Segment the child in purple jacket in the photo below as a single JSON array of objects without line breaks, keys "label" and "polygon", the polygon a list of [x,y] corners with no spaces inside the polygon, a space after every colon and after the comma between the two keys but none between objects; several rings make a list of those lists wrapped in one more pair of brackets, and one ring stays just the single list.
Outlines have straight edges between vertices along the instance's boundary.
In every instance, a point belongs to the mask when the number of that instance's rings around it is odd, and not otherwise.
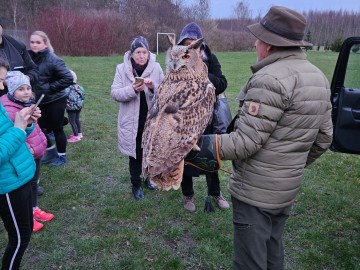
[{"label": "child in purple jacket", "polygon": [[[26,75],[19,71],[11,71],[7,73],[5,81],[8,88],[8,93],[0,98],[0,101],[5,108],[12,121],[14,121],[16,113],[25,107],[31,106],[33,103],[33,95],[29,79]],[[49,221],[53,219],[54,215],[50,213],[47,213],[38,207],[37,196],[37,187],[40,174],[40,159],[45,154],[47,143],[46,137],[37,123],[32,133],[27,137],[26,142],[27,145],[34,158],[36,165],[35,175],[31,181],[32,191],[32,201],[34,221],[33,232],[40,230],[44,225],[38,221]]]}]

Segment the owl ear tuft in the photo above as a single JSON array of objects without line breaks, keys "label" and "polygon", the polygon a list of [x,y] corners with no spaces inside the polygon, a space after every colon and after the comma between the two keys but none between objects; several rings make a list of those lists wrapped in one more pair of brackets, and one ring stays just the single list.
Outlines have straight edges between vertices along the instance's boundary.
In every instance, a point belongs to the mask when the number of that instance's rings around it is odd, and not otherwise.
[{"label": "owl ear tuft", "polygon": [[201,39],[194,40],[190,45],[189,44],[187,48],[190,49],[198,49],[201,45],[203,42],[203,38],[199,38]]},{"label": "owl ear tuft", "polygon": [[167,35],[168,40],[171,46],[175,46],[175,41],[172,35]]}]

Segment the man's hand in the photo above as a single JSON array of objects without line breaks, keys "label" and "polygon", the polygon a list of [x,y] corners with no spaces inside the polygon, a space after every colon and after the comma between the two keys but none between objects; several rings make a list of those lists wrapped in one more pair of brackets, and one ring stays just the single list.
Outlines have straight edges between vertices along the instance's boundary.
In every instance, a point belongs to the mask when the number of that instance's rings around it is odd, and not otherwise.
[{"label": "man's hand", "polygon": [[185,163],[207,172],[214,172],[220,169],[221,165],[220,158],[218,150],[218,137],[216,133],[212,135],[202,135],[198,141],[197,144],[200,149],[199,152],[193,149],[185,158]]}]

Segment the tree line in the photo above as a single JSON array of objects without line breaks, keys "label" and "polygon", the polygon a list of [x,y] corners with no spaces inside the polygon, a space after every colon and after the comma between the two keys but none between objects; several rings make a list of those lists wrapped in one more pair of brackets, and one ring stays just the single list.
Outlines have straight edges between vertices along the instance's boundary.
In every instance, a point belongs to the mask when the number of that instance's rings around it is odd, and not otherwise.
[{"label": "tree line", "polygon": [[[178,37],[183,26],[189,22],[196,21],[202,28],[205,40],[214,51],[230,51],[249,50],[253,49],[254,37],[247,31],[246,26],[259,21],[260,15],[254,17],[246,1],[239,1],[235,4],[231,18],[214,20],[210,16],[210,0],[196,0],[192,5],[187,5],[185,0],[45,0],[0,0],[0,12],[4,29],[12,29],[27,45],[30,32],[37,30],[42,30],[48,34],[57,53],[61,55],[71,55],[76,56],[121,54],[128,50],[131,39],[137,35],[144,35],[149,41],[152,51],[156,51],[157,32],[175,33]],[[347,37],[360,35],[360,12],[339,10],[340,11],[321,11],[311,10],[303,13],[309,22],[306,31],[306,39],[316,46],[324,46],[330,49],[332,44]],[[160,36],[159,50],[164,51],[168,46],[165,36]]]}]

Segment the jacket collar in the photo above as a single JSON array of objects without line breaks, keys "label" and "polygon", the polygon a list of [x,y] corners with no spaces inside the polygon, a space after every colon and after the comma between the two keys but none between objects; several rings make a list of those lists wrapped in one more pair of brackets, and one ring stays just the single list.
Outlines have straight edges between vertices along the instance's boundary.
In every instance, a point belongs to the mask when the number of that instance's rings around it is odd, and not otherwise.
[{"label": "jacket collar", "polygon": [[[127,51],[124,56],[124,64],[126,68],[126,76],[132,81],[134,81],[133,68],[131,62],[131,51]],[[156,59],[156,55],[150,52],[150,58],[148,62],[148,64],[142,75],[143,78],[150,76],[150,75],[155,67]]]},{"label": "jacket collar", "polygon": [[278,61],[285,59],[301,59],[305,60],[306,58],[306,54],[299,48],[296,48],[292,49],[280,50],[271,54],[259,62],[258,62],[250,67],[253,73],[255,73],[264,67]]}]

